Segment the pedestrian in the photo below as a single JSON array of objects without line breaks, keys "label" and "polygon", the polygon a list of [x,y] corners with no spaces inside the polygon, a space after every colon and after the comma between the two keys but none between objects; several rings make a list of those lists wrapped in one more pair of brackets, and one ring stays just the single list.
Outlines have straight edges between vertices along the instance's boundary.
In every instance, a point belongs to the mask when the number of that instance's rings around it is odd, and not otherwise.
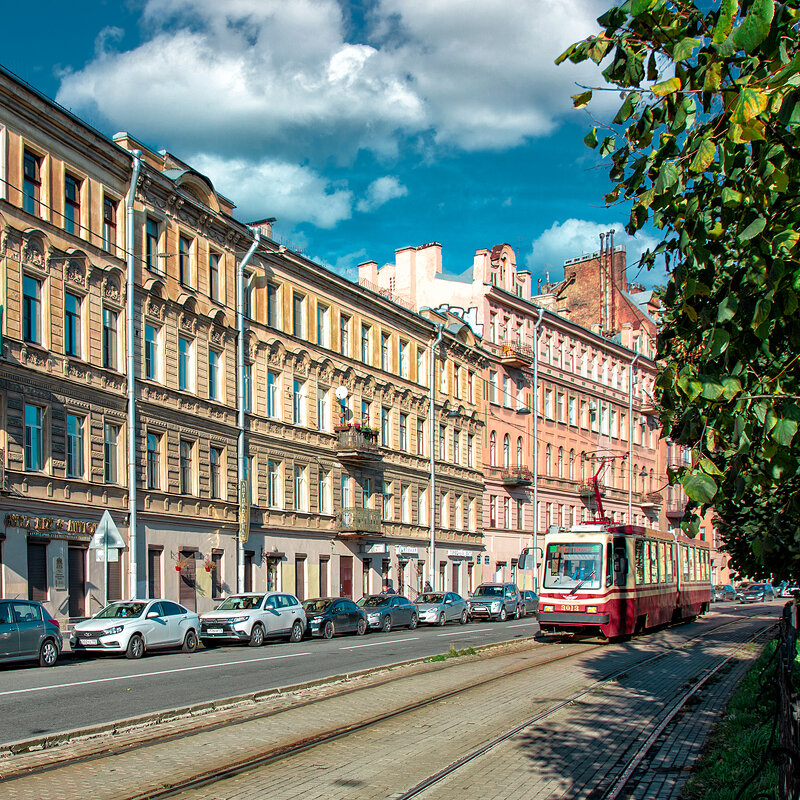
[{"label": "pedestrian", "polygon": [[386,595],[392,595],[396,593],[392,586],[391,581],[384,582],[382,593]]},{"label": "pedestrian", "polygon": [[431,584],[429,580],[426,580],[426,581],[423,588],[423,593],[428,593],[433,591],[432,585]]}]

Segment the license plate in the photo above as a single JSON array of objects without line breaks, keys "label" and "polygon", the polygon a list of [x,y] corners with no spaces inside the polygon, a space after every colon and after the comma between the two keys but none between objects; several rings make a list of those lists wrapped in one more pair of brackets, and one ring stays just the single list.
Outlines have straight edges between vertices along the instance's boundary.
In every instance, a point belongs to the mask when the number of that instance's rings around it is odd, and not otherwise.
[{"label": "license plate", "polygon": [[207,629],[207,633],[212,634],[222,634],[224,629],[217,627],[214,628],[209,628]]},{"label": "license plate", "polygon": [[81,644],[86,645],[97,645],[98,643],[98,639],[94,638],[90,638],[88,639],[82,639],[80,640]]},{"label": "license plate", "polygon": [[558,607],[558,611],[567,612],[576,612],[581,610],[581,607],[578,605],[570,604],[566,604]]}]

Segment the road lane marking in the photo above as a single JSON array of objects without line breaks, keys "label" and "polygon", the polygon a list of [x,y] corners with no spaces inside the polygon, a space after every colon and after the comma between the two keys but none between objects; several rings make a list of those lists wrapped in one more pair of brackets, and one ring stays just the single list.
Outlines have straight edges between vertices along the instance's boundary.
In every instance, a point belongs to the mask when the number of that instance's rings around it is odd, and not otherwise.
[{"label": "road lane marking", "polygon": [[382,644],[398,643],[403,642],[415,640],[419,639],[419,637],[407,637],[403,639],[393,640],[388,640],[366,644],[357,645],[353,646],[338,648],[341,650],[349,650],[367,647],[378,646]]},{"label": "road lane marking", "polygon": [[445,636],[468,635],[468,634],[486,632],[490,631],[492,629],[472,629],[468,631],[460,631],[451,633],[447,633],[437,634],[441,637]]},{"label": "road lane marking", "polygon": [[531,622],[526,622],[524,623],[519,623],[511,625],[507,625],[506,627],[513,628],[533,625],[539,623]]},{"label": "road lane marking", "polygon": [[311,655],[310,652],[295,653],[236,661],[165,670],[122,676],[118,676],[45,686],[0,692],[0,696],[4,696],[57,689],[88,685],[106,682],[130,680],[147,677],[223,667],[234,666],[240,664],[252,663]]}]

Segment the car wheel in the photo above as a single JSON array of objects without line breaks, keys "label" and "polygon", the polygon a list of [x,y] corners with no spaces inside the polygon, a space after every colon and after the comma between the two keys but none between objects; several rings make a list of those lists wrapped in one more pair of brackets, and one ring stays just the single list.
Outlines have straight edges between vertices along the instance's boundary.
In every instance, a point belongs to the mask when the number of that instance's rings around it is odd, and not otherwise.
[{"label": "car wheel", "polygon": [[263,627],[260,623],[256,623],[251,630],[249,642],[249,646],[254,647],[261,647],[264,643],[265,636]]},{"label": "car wheel", "polygon": [[182,646],[182,651],[185,653],[193,653],[197,650],[198,644],[198,638],[196,632],[191,629],[186,634]]},{"label": "car wheel", "polygon": [[387,614],[381,621],[381,630],[387,633],[391,631],[392,625],[392,621],[391,616]]},{"label": "car wheel", "polygon": [[145,649],[144,640],[140,634],[134,634],[130,639],[127,646],[125,654],[128,659],[139,659],[144,655]]},{"label": "car wheel", "polygon": [[356,633],[360,636],[364,635],[366,633],[367,627],[366,621],[363,618],[358,620]]},{"label": "car wheel", "polygon": [[440,626],[444,626],[446,621],[444,612],[441,612],[439,617],[437,623]]},{"label": "car wheel", "polygon": [[418,622],[418,617],[416,613],[413,613],[409,625],[409,630],[413,630],[417,628]]},{"label": "car wheel", "polygon": [[39,665],[43,667],[51,667],[55,665],[58,657],[58,649],[52,640],[49,639],[42,643],[39,653]]},{"label": "car wheel", "polygon": [[296,620],[293,624],[290,633],[288,641],[293,642],[298,642],[302,640],[304,632],[304,626],[300,620]]},{"label": "car wheel", "polygon": [[325,639],[329,639],[333,638],[334,634],[334,626],[332,621],[328,620],[325,624],[323,630],[323,636]]},{"label": "car wheel", "polygon": [[498,617],[499,621],[503,622],[507,620],[507,612],[505,606],[502,606]]},{"label": "car wheel", "polygon": [[468,620],[468,614],[466,609],[464,610],[463,610],[459,620],[460,624],[463,625],[467,624]]}]

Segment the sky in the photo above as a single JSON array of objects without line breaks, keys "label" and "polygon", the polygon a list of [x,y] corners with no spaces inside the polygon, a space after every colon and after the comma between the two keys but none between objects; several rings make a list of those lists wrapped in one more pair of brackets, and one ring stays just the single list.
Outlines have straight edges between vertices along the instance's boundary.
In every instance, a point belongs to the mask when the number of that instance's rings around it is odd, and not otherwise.
[{"label": "sky", "polygon": [[[600,232],[615,229],[615,243],[628,247],[629,278],[649,286],[663,282],[663,274],[637,270],[638,255],[658,241],[652,230],[632,239],[624,233],[627,207],[606,208],[602,197],[610,188],[607,166],[581,140],[593,123],[587,110],[574,111],[570,97],[582,85],[599,85],[599,70],[592,64],[554,66],[554,60],[568,45],[598,31],[596,20],[610,0],[180,0],[43,0],[4,8],[6,35],[0,63],[108,136],[124,130],[154,150],[167,150],[210,178],[217,190],[237,205],[235,216],[244,223],[275,216],[274,238],[353,279],[359,262],[393,263],[396,248],[441,242],[444,272],[460,273],[471,265],[475,251],[508,242],[516,251],[518,265],[531,269],[534,278],[563,278],[563,260],[598,250]],[[619,99],[607,91],[589,109],[599,119],[616,109]]]}]

